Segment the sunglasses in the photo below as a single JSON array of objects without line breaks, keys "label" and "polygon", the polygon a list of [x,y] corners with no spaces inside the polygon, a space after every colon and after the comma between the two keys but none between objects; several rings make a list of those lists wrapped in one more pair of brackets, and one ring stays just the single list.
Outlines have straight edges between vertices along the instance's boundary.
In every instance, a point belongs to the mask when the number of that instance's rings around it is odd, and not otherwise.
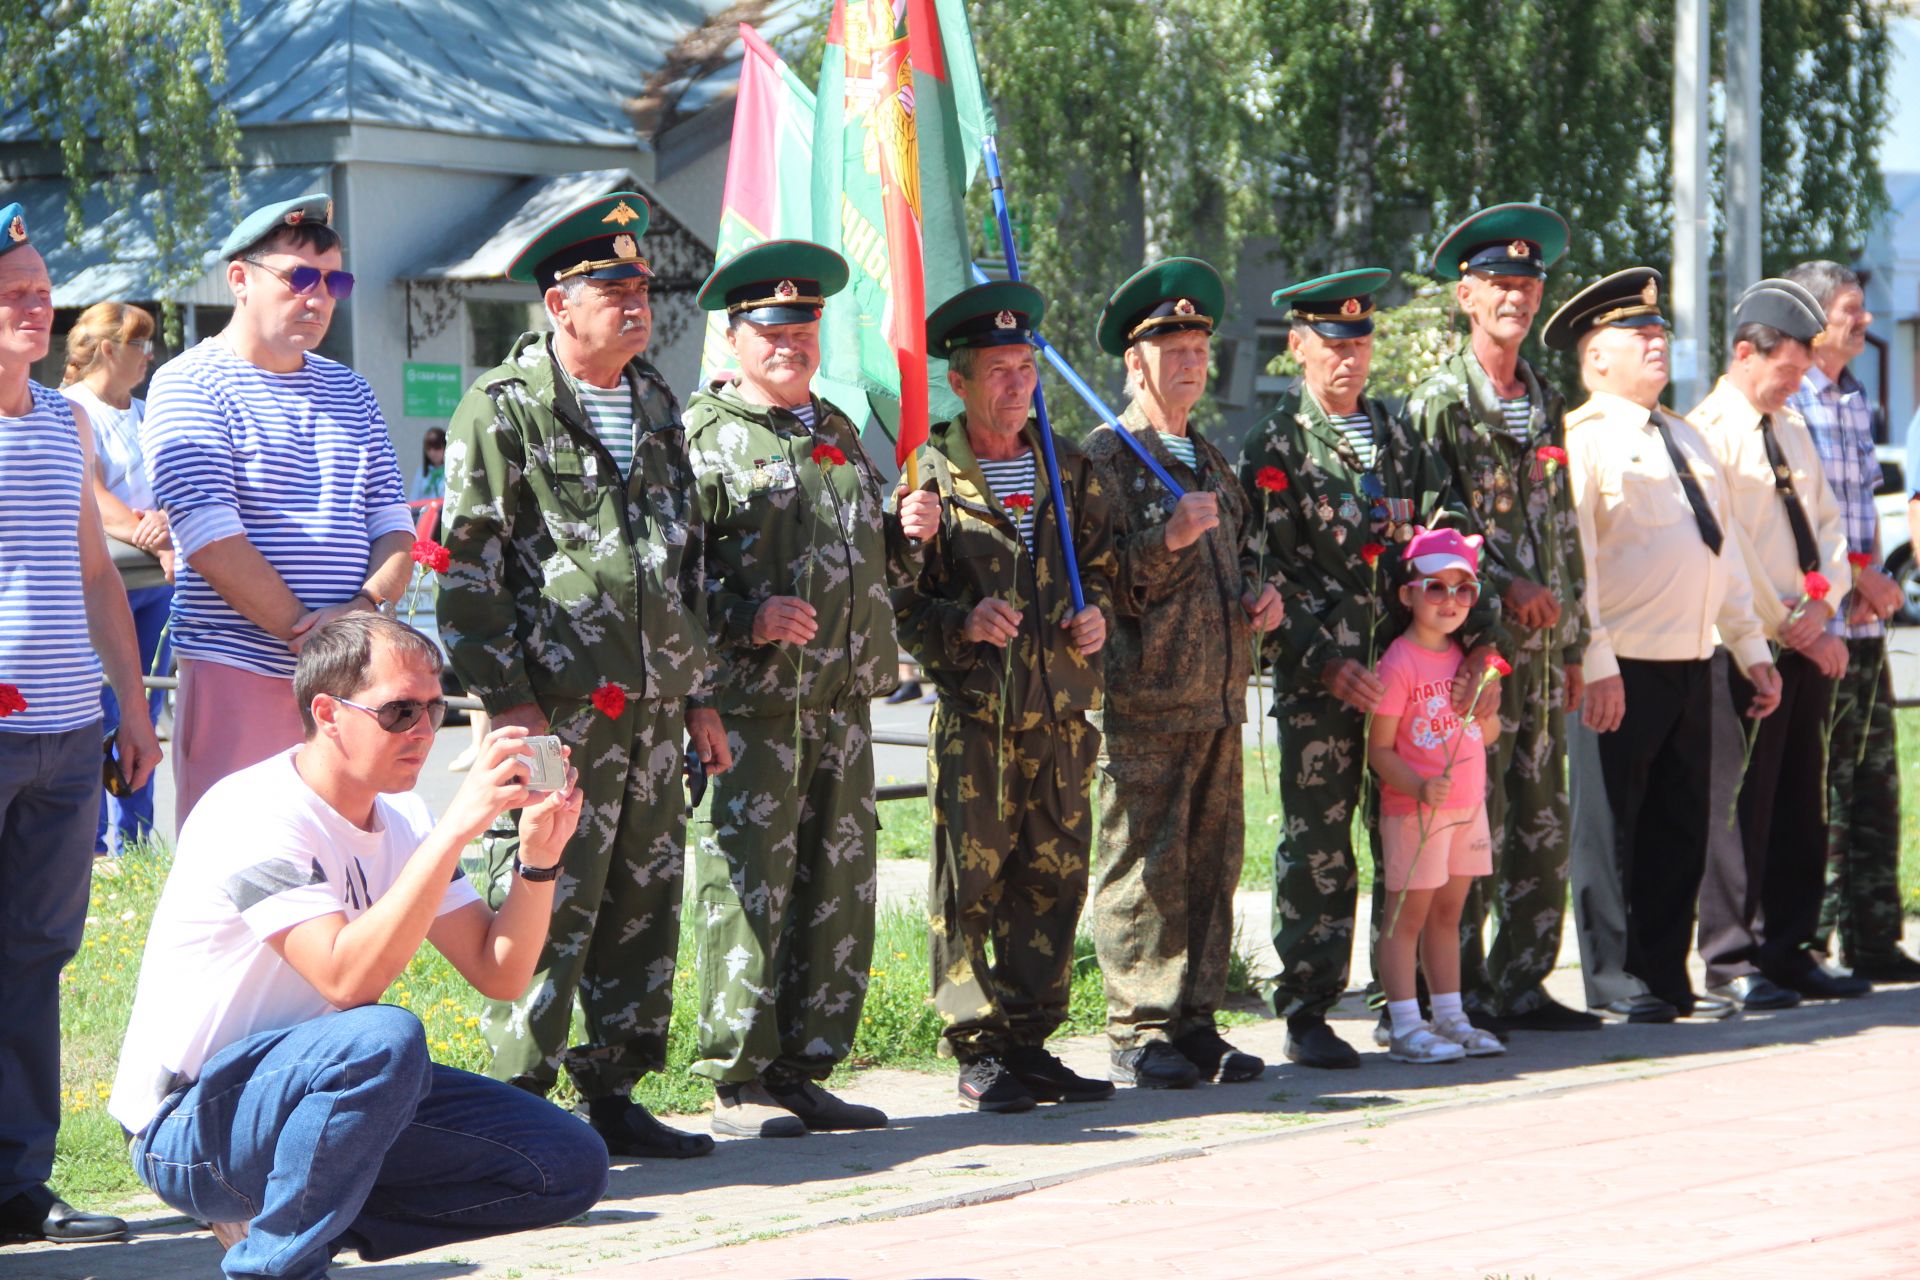
[{"label": "sunglasses", "polygon": [[1444,606],[1450,599],[1470,608],[1479,599],[1480,583],[1470,580],[1452,586],[1437,578],[1426,577],[1419,580],[1417,584],[1426,603],[1434,607]]},{"label": "sunglasses", "polygon": [[285,271],[256,259],[243,259],[246,263],[260,268],[281,279],[295,296],[306,296],[324,283],[326,291],[335,300],[347,300],[353,289],[356,277],[343,270],[324,271],[314,266],[304,265]]},{"label": "sunglasses", "polygon": [[130,350],[136,351],[144,355],[151,355],[153,351],[153,342],[151,338],[131,339],[123,344]]},{"label": "sunglasses", "polygon": [[426,701],[403,699],[386,702],[377,707],[368,706],[334,695],[328,694],[337,702],[372,715],[381,728],[390,733],[404,733],[414,728],[424,715],[433,729],[438,730],[443,723],[448,709],[444,698],[436,698]]}]

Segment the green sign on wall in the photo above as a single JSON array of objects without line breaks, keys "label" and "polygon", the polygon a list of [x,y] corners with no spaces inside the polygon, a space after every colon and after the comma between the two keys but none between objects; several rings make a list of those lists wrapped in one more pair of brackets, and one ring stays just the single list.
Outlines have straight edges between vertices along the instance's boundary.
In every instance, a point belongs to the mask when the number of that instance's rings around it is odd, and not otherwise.
[{"label": "green sign on wall", "polygon": [[457,407],[463,391],[460,367],[454,364],[410,362],[403,362],[403,412],[407,417],[448,418]]}]

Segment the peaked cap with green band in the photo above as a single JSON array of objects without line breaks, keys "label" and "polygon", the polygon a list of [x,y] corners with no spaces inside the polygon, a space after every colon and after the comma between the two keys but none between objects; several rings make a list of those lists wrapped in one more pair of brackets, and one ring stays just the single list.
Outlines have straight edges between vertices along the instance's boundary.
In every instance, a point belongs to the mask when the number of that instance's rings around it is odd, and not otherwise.
[{"label": "peaked cap with green band", "polygon": [[221,258],[230,261],[242,257],[279,228],[310,224],[331,225],[334,207],[330,194],[318,192],[261,207],[245,216],[222,243],[218,252]]},{"label": "peaked cap with green band", "polygon": [[1197,258],[1178,257],[1151,264],[1122,283],[1109,298],[1098,321],[1097,342],[1107,354],[1120,355],[1139,338],[1190,330],[1211,333],[1224,313],[1227,298],[1223,280],[1211,265]]},{"label": "peaked cap with green band", "polygon": [[1540,205],[1528,203],[1504,203],[1475,212],[1450,230],[1435,251],[1432,262],[1435,277],[1458,280],[1471,269],[1498,275],[1544,278],[1547,269],[1565,253],[1571,234],[1562,216]]},{"label": "peaked cap with green band", "polygon": [[1392,271],[1382,268],[1361,268],[1330,274],[1284,287],[1271,294],[1272,305],[1289,304],[1294,318],[1307,324],[1317,333],[1331,339],[1347,339],[1367,336],[1374,331],[1372,293],[1392,280]]},{"label": "peaked cap with green band", "polygon": [[701,287],[696,299],[702,310],[726,312],[763,325],[805,323],[819,320],[825,299],[843,290],[849,278],[849,268],[840,254],[825,246],[804,240],[775,240],[748,247],[716,267]]},{"label": "peaked cap with green band", "polygon": [[595,198],[555,218],[530,238],[508,266],[507,275],[510,280],[536,283],[543,292],[561,280],[582,276],[594,279],[621,279],[654,274],[639,250],[640,239],[650,223],[650,206],[640,193],[623,191]]},{"label": "peaked cap with green band", "polygon": [[1046,299],[1036,288],[1021,281],[979,283],[958,293],[936,308],[927,321],[927,337],[930,355],[944,357],[959,349],[1014,345],[1033,345],[1033,331],[1046,311]]}]

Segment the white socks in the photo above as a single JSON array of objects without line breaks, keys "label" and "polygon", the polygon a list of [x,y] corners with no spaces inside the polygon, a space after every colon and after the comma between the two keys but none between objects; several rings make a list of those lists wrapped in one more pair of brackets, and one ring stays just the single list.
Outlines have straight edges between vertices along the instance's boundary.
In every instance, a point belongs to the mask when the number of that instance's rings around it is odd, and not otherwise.
[{"label": "white socks", "polygon": [[1422,1021],[1417,998],[1401,1001],[1389,1001],[1388,1008],[1392,1025],[1392,1031],[1395,1036],[1405,1036],[1421,1025]]},{"label": "white socks", "polygon": [[1448,993],[1431,995],[1431,1011],[1433,1020],[1436,1025],[1466,1021],[1459,991]]}]

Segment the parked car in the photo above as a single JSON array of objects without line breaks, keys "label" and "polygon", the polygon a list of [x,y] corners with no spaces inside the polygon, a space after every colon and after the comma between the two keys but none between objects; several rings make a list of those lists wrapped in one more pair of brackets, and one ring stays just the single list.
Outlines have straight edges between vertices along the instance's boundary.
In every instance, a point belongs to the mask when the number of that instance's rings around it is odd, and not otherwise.
[{"label": "parked car", "polygon": [[1910,488],[1904,475],[1905,448],[1897,445],[1878,445],[1876,451],[1882,470],[1882,482],[1876,493],[1876,507],[1879,520],[1883,563],[1903,591],[1907,603],[1895,621],[1902,625],[1920,625],[1920,565],[1916,564],[1907,515]]}]

